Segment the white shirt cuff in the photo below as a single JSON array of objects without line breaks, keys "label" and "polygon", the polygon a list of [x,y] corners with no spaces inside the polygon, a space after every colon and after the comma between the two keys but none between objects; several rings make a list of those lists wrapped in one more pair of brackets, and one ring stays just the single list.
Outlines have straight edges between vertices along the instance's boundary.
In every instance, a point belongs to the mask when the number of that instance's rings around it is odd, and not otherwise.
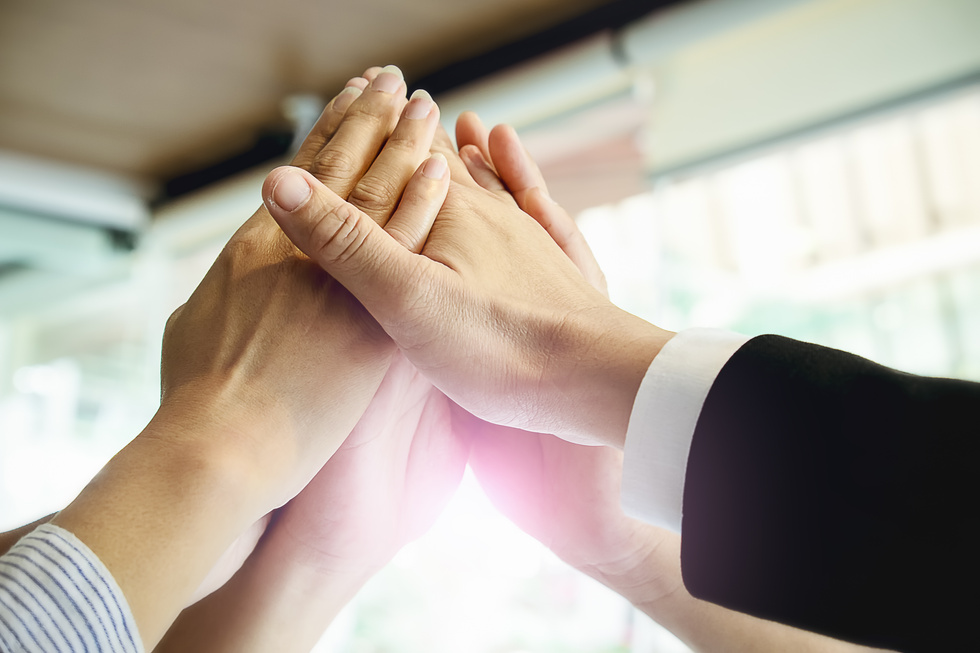
[{"label": "white shirt cuff", "polygon": [[639,388],[632,411],[625,441],[621,501],[626,514],[657,526],[680,532],[684,485],[690,448],[697,421],[708,393],[718,375],[731,356],[751,338],[723,330],[697,328],[680,332],[670,339],[651,364]]}]

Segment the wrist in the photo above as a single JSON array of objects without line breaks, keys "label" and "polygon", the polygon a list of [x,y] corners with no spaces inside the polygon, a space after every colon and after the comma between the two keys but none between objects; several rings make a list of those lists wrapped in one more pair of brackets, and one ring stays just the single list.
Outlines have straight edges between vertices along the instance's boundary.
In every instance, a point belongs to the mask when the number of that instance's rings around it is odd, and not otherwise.
[{"label": "wrist", "polygon": [[269,536],[263,541],[260,555],[270,569],[275,568],[275,576],[285,592],[314,599],[322,606],[336,605],[338,609],[352,598],[364,584],[387,564],[389,557],[383,561],[375,558],[358,560],[349,557],[334,558],[329,551],[318,550],[308,542],[298,542],[289,532],[273,522]]},{"label": "wrist", "polygon": [[151,648],[233,540],[267,510],[270,495],[267,481],[253,472],[257,469],[251,455],[241,455],[231,444],[243,436],[243,432],[198,413],[188,414],[186,419],[176,420],[163,406],[146,428],[104,467],[71,504],[53,518],[51,522],[71,532],[91,549],[113,576],[128,601],[146,648]]},{"label": "wrist", "polygon": [[181,468],[208,483],[213,491],[238,495],[242,508],[254,506],[253,521],[275,508],[290,497],[280,498],[277,486],[295,464],[295,448],[288,445],[295,440],[293,424],[286,410],[268,398],[254,397],[217,391],[190,383],[167,393],[156,415],[134,442],[141,442],[179,470]]},{"label": "wrist", "polygon": [[569,433],[560,433],[565,439],[592,444],[598,443],[622,450],[636,394],[651,363],[674,333],[659,328],[610,304],[570,323],[572,345],[551,371],[552,378],[561,379],[555,383],[563,389],[565,414],[571,417],[567,425]]},{"label": "wrist", "polygon": [[[287,534],[274,519],[257,547],[234,576],[219,589],[183,611],[161,644],[160,651],[196,651],[245,653],[274,650],[305,651],[311,650],[338,613],[346,606],[372,575],[346,568],[337,573],[309,564],[310,560],[294,555],[296,551]],[[284,638],[281,624],[289,624],[288,637]],[[214,623],[222,623],[222,628],[215,628]]]},{"label": "wrist", "polygon": [[[298,584],[309,581],[314,587],[325,583],[343,593],[347,587],[355,590],[389,563],[400,548],[385,531],[386,527],[371,529],[351,528],[350,516],[334,512],[328,515],[321,506],[312,514],[308,507],[298,513],[291,512],[295,502],[308,498],[302,495],[277,511],[266,537],[263,541],[263,554],[278,561],[281,567],[290,569]],[[379,519],[373,512],[371,516],[361,515],[363,519]]]},{"label": "wrist", "polygon": [[683,587],[679,563],[679,546],[674,546],[672,535],[658,528],[630,519],[631,532],[614,551],[606,551],[602,558],[587,563],[580,561],[570,563],[577,569],[602,583],[628,600],[636,607],[651,616],[658,606]]}]

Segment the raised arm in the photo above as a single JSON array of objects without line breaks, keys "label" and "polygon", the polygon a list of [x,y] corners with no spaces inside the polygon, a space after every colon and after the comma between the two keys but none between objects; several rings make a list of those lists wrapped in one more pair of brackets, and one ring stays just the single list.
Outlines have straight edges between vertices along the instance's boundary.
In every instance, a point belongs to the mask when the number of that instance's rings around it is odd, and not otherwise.
[{"label": "raised arm", "polygon": [[[466,440],[451,433],[448,401],[398,353],[356,429],[304,490],[275,514],[274,521],[255,551],[228,584],[183,612],[156,650],[218,652],[309,651],[335,616],[369,577],[382,567],[403,544],[428,529],[461,477],[469,449]],[[427,159],[439,109],[421,92],[407,106],[380,156],[371,166],[372,181],[368,188],[355,187],[350,196],[362,202],[378,188],[387,188],[402,198],[393,222],[413,206],[427,206],[432,220],[444,197],[449,178],[442,159]],[[419,250],[424,239],[424,219],[414,241],[406,241],[410,249]],[[405,166],[421,166],[403,190]],[[371,69],[355,84],[368,85],[381,70]],[[385,223],[388,216],[378,213],[373,217]],[[334,147],[327,140],[322,157]]]},{"label": "raised arm", "polygon": [[[608,447],[590,447],[573,444],[550,435],[527,433],[493,425],[471,417],[469,424],[474,434],[470,464],[494,504],[520,527],[543,543],[569,564],[616,591],[699,653],[779,653],[790,651],[805,653],[861,653],[870,649],[739,613],[692,597],[683,584],[680,562],[680,536],[626,517],[619,502],[623,454]],[[488,133],[476,115],[468,112],[457,121],[457,139],[462,157],[475,178],[488,189],[512,192],[519,205],[540,223],[592,284],[604,292],[606,280],[574,220],[549,198],[544,180],[512,128],[500,125]]]},{"label": "raised arm", "polygon": [[258,547],[237,574],[219,590],[184,611],[156,650],[188,653],[309,652],[336,615],[376,571],[385,565],[404,543],[422,534],[430,526],[461,479],[468,452],[468,442],[450,431],[447,399],[433,389],[403,357],[396,358],[364,417],[344,444],[303,491],[280,511]]},{"label": "raised arm", "polygon": [[[160,409],[146,429],[110,462],[77,499],[51,521],[84,541],[107,567],[127,598],[144,643],[152,648],[229,543],[258,518],[295,497],[340,446],[368,406],[387,369],[395,347],[374,320],[346,290],[293,247],[262,207],[233,237],[190,300],[171,317],[164,340],[163,395]],[[406,103],[401,74],[381,73],[367,89],[340,95],[355,97],[326,149],[311,139],[299,154],[312,173],[346,195],[374,180],[370,166]],[[370,217],[402,229],[403,241],[424,235],[432,215],[416,216],[404,201],[402,211],[375,211]],[[406,182],[419,163],[408,161],[403,148],[395,158]],[[316,129],[336,120],[328,110]],[[343,148],[344,156],[320,155]],[[351,160],[364,162],[360,170],[349,164]]]}]

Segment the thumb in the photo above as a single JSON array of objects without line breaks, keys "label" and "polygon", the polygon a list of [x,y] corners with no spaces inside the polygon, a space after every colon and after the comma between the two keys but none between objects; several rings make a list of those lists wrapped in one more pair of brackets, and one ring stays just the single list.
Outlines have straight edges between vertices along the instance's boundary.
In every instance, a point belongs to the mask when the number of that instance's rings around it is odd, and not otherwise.
[{"label": "thumb", "polygon": [[282,165],[269,173],[263,185],[262,193],[265,206],[287,236],[296,246],[342,284],[373,313],[375,307],[384,306],[383,298],[401,295],[401,284],[415,265],[417,256],[401,245],[369,216],[337,195],[304,169]]}]

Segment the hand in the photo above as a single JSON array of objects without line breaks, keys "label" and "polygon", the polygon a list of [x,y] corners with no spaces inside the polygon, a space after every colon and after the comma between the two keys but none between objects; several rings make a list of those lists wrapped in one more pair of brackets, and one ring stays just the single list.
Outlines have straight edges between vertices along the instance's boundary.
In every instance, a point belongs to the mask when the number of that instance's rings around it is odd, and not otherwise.
[{"label": "hand", "polygon": [[[246,424],[275,423],[279,436],[271,439],[266,428],[247,430],[235,443],[236,449],[252,449],[251,438],[257,438],[255,457],[264,469],[279,472],[285,483],[280,504],[298,492],[346,438],[376,390],[394,350],[385,333],[350,294],[292,246],[262,207],[235,235],[188,303],[172,316],[164,340],[163,407],[177,403],[180,409],[204,400],[212,412],[223,396],[235,398],[217,417]],[[392,230],[424,225],[410,234],[402,232],[408,249],[418,249],[433,218],[430,205],[446,193],[445,179],[414,173],[427,154],[438,119],[437,109],[429,99],[405,104],[403,80],[395,73],[376,71],[362,95],[357,79],[329,106],[294,161],[369,212],[377,222]],[[408,184],[398,211],[387,210],[390,197],[400,197]],[[391,131],[402,108],[406,117]],[[373,157],[383,144],[383,150],[374,164]]]},{"label": "hand", "polygon": [[[571,565],[610,585],[631,574],[634,585],[638,585],[635,573],[658,550],[665,532],[625,516],[619,500],[623,453],[610,447],[590,447],[567,442],[551,435],[530,433],[497,426],[461,413],[456,419],[467,424],[472,432],[471,465],[485,491],[501,512]],[[490,191],[511,193],[521,208],[542,225],[590,284],[606,295],[605,277],[574,220],[548,196],[544,178],[510,126],[498,126],[488,133],[475,113],[463,113],[458,120],[456,132],[461,157],[475,180]],[[680,575],[644,573],[642,595],[632,599],[650,601],[674,592],[681,583]]]},{"label": "hand", "polygon": [[[368,408],[348,438],[297,497],[279,510],[258,547],[228,584],[182,614],[162,644],[160,650],[309,650],[326,626],[359,587],[405,543],[428,529],[460,480],[469,451],[466,440],[452,436],[448,400],[397,353]],[[384,151],[402,151],[412,120],[410,103]],[[386,183],[372,183],[372,188],[390,187],[396,195],[403,195],[397,179],[374,177]],[[404,193],[400,214],[421,182],[413,179]],[[433,209],[430,221],[443,198],[437,195],[426,201]],[[433,128],[438,115],[433,105],[425,125]],[[390,172],[391,157],[383,153],[379,161]],[[380,70],[370,68],[364,76],[371,81]],[[423,138],[424,150],[413,147],[418,158],[428,150]],[[431,103],[425,96],[413,104]],[[389,224],[398,224],[397,213]],[[443,195],[449,180],[441,184]]]},{"label": "hand", "polygon": [[[162,404],[148,428],[112,460],[70,506],[51,521],[73,532],[101,558],[123,590],[148,649],[158,639],[222,553],[250,524],[297,493],[342,443],[367,406],[385,374],[395,346],[348,292],[286,241],[263,207],[237,232],[186,305],[172,316],[165,334]],[[390,132],[406,103],[401,75],[382,72],[363,90],[355,86],[333,100],[297,159],[339,191],[363,203],[385,189],[377,181],[397,179],[406,190],[396,210],[386,202],[372,213],[379,222],[404,234],[406,247],[422,247],[410,237],[423,238],[448,187],[448,176],[413,172],[426,157],[438,117],[431,101],[413,101],[418,117],[402,121]],[[372,165],[376,156],[385,176],[380,178]],[[337,132],[329,139],[321,136],[333,128]]]},{"label": "hand", "polygon": [[[427,531],[461,478],[468,456],[469,441],[451,433],[449,401],[402,356],[396,352],[385,377],[354,430],[306,488],[276,515],[276,536],[284,544],[288,559],[328,574],[369,575],[384,565],[403,544]],[[385,144],[385,152],[370,169],[371,182],[356,185],[349,201],[385,224],[391,199],[401,197],[403,205],[438,207],[448,184],[436,185],[431,198],[411,195],[421,187],[419,181],[406,189],[410,176],[428,149],[438,120],[438,108],[423,91],[404,109],[403,120],[410,126],[421,119],[426,110],[421,135],[399,125]],[[414,237],[402,232],[408,248],[417,252],[429,227],[424,220]],[[383,71],[373,67],[349,83],[363,88]],[[372,162],[362,154],[361,169]],[[409,223],[395,220],[388,228]]]},{"label": "hand", "polygon": [[299,496],[278,512],[275,528],[295,562],[323,574],[338,576],[355,572],[370,575],[382,567],[406,543],[424,533],[435,520],[462,477],[470,446],[464,434],[453,435],[450,420],[450,403],[401,354],[396,354],[387,374],[365,414],[346,441]]},{"label": "hand", "polygon": [[247,558],[252,554],[266,530],[272,519],[272,513],[268,513],[261,518],[239,535],[225,551],[212,567],[204,579],[185,605],[192,605],[202,600],[223,586],[241,567]]},{"label": "hand", "polygon": [[404,358],[397,355],[365,415],[350,436],[305,489],[276,514],[262,541],[235,576],[216,592],[183,612],[156,651],[197,651],[218,652],[309,651],[326,628],[360,588],[404,544],[428,529],[458,484],[467,460],[468,440],[451,433],[448,400],[434,389]]},{"label": "hand", "polygon": [[[671,335],[613,306],[583,278],[540,224],[519,209],[509,194],[492,192],[476,184],[452,149],[447,136],[439,133],[433,147],[447,156],[454,182],[419,257],[399,246],[400,242],[326,188],[299,171],[277,170],[267,180],[263,191],[272,214],[295,244],[342,282],[361,301],[422,373],[456,402],[474,414],[491,422],[557,434],[568,440],[622,445],[635,393],[650,362]],[[303,201],[283,205],[275,200],[275,186],[288,176],[311,187]]]},{"label": "hand", "polygon": [[[470,464],[489,497],[501,512],[571,565],[609,586],[697,651],[750,651],[754,652],[805,651],[811,653],[871,653],[869,649],[739,613],[694,598],[683,585],[680,563],[680,539],[678,535],[626,517],[619,504],[622,453],[611,448],[578,446],[549,435],[527,433],[493,425],[464,414],[459,419],[469,418],[473,436]],[[593,285],[605,292],[605,280],[587,244],[571,217],[548,197],[543,178],[511,127],[498,125],[488,134],[476,114],[464,113],[456,124],[461,156],[475,179],[490,190],[511,192],[520,206],[541,224]]]}]

